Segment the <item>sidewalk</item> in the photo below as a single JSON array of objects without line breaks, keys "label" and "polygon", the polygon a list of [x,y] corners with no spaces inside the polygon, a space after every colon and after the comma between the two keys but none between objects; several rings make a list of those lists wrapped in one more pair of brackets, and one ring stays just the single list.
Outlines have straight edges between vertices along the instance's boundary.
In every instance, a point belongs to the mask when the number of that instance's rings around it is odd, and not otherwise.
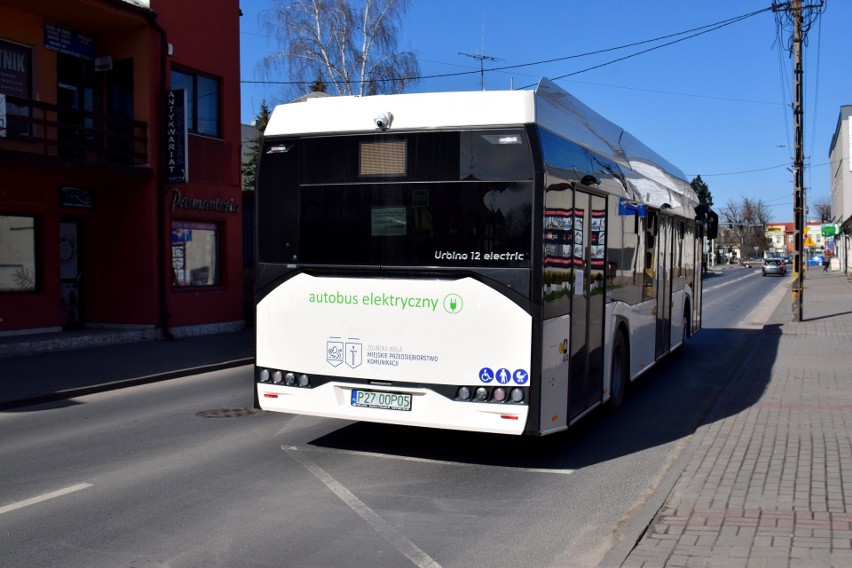
[{"label": "sidewalk", "polygon": [[687,448],[621,542],[609,552],[601,566],[632,568],[673,567],[852,567],[852,285],[844,275],[810,268],[806,273],[802,322],[792,322],[791,296],[776,309],[771,323],[765,327],[751,357],[744,361]]},{"label": "sidewalk", "polygon": [[108,390],[226,368],[251,364],[254,360],[254,327],[242,331],[176,339],[172,341],[140,341],[100,347],[93,347],[0,359],[0,410],[53,401]]}]

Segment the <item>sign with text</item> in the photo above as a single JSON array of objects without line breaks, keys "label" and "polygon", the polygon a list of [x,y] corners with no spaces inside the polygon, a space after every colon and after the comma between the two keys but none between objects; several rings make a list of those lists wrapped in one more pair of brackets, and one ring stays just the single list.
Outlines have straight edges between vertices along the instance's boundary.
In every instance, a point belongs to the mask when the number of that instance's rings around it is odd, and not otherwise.
[{"label": "sign with text", "polygon": [[24,98],[30,98],[31,86],[31,48],[0,40],[0,92],[9,96]]},{"label": "sign with text", "polygon": [[166,112],[166,144],[167,154],[166,158],[167,178],[167,183],[184,183],[188,181],[187,125],[186,116],[186,94],[184,89],[177,89],[167,91]]},{"label": "sign with text", "polygon": [[44,40],[45,48],[64,54],[84,59],[93,60],[96,54],[96,47],[94,39],[74,31],[62,28],[52,24],[45,24],[44,31]]},{"label": "sign with text", "polygon": [[0,93],[0,137],[6,137],[6,102],[4,94]]},{"label": "sign with text", "polygon": [[60,207],[86,209],[94,209],[95,205],[95,194],[93,189],[70,186],[59,186],[59,201]]}]

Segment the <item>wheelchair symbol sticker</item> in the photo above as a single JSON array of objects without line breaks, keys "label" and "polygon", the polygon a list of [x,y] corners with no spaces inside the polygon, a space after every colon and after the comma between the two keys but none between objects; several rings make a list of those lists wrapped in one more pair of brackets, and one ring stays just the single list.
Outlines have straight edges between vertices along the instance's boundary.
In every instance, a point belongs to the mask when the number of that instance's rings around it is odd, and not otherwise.
[{"label": "wheelchair symbol sticker", "polygon": [[494,371],[490,368],[485,367],[481,369],[479,373],[479,378],[481,382],[486,383],[490,383],[494,378]]}]

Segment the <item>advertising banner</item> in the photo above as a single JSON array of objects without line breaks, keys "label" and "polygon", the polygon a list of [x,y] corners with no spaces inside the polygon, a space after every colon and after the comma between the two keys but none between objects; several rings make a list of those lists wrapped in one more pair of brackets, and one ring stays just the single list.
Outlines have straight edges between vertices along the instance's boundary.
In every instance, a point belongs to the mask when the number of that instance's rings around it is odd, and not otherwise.
[{"label": "advertising banner", "polygon": [[186,114],[186,95],[184,89],[177,89],[167,91],[166,133],[167,163],[167,183],[184,183],[188,181],[187,127]]}]

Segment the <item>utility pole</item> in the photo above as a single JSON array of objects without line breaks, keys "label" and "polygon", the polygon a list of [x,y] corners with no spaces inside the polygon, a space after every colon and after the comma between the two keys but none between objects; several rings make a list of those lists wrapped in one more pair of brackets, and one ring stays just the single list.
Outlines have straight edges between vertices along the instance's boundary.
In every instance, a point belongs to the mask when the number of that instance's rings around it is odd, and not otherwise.
[{"label": "utility pole", "polygon": [[826,0],[807,0],[809,4],[803,5],[803,0],[773,0],[773,7],[779,27],[783,28],[785,23],[792,24],[792,38],[790,50],[793,59],[794,83],[793,117],[795,130],[793,171],[794,175],[794,221],[795,249],[793,262],[792,301],[792,313],[794,321],[802,321],[803,317],[802,313],[804,290],[804,244],[806,224],[806,198],[804,184],[803,121],[803,47],[805,38],[811,26],[819,15],[825,10]]},{"label": "utility pole", "polygon": [[479,60],[480,64],[480,78],[481,90],[485,91],[484,86],[484,60],[494,61],[498,61],[497,58],[477,53],[473,54],[458,52],[459,55],[463,55],[471,58]]},{"label": "utility pole", "polygon": [[792,6],[793,26],[794,93],[793,113],[795,129],[794,154],[794,209],[795,251],[793,268],[792,299],[792,311],[793,321],[801,322],[803,318],[804,272],[804,234],[805,220],[803,140],[803,117],[802,102],[803,88],[802,23],[803,22],[801,0],[793,0]]}]

